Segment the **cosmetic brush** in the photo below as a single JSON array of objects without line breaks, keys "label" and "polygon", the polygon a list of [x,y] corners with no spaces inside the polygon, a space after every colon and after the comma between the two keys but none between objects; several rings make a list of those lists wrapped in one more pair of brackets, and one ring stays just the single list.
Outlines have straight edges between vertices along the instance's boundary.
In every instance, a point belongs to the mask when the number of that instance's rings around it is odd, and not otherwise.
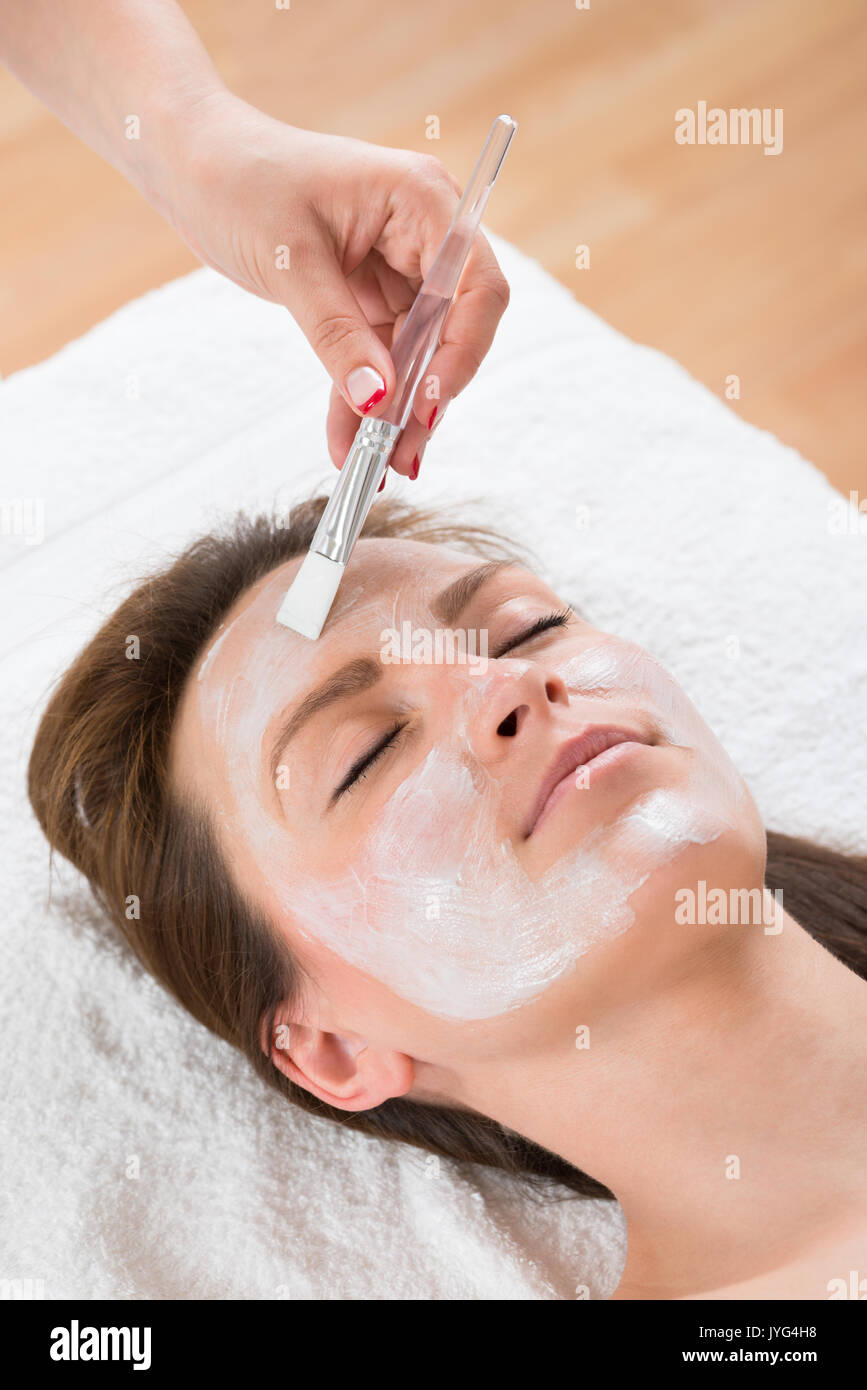
[{"label": "cosmetic brush", "polygon": [[442,244],[424,280],[391,351],[397,377],[393,399],[381,416],[362,420],[315,533],[308,552],[278,611],[277,622],[312,640],[317,640],[331,609],[347,563],[386,472],[391,455],[411,415],[415,393],[435,349],[486,204],[517,125],[511,117],[502,114],[496,118]]}]

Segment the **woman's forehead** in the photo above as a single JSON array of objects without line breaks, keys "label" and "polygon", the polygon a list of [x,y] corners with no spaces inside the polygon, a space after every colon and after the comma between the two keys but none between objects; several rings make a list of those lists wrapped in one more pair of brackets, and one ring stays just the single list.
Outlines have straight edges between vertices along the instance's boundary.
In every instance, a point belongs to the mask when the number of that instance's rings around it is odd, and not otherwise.
[{"label": "woman's forehead", "polygon": [[409,540],[368,539],[357,543],[321,637],[314,642],[276,622],[278,609],[304,558],[296,557],[262,576],[231,608],[192,669],[176,714],[172,760],[178,773],[203,746],[213,749],[234,736],[226,723],[230,709],[234,720],[254,711],[263,729],[275,700],[314,684],[387,628],[398,629],[407,617],[422,618],[433,597],[457,578],[484,563],[482,557],[426,543]]},{"label": "woman's forehead", "polygon": [[252,656],[254,648],[261,655],[274,650],[298,660],[299,668],[314,669],[329,659],[335,647],[346,647],[377,622],[384,626],[398,626],[404,607],[423,608],[448,582],[482,563],[482,558],[446,547],[407,539],[370,539],[358,541],[320,638],[315,643],[278,623],[275,616],[305,556],[297,556],[264,575],[235,603],[200,656],[191,678],[199,684],[237,668],[237,663]]}]

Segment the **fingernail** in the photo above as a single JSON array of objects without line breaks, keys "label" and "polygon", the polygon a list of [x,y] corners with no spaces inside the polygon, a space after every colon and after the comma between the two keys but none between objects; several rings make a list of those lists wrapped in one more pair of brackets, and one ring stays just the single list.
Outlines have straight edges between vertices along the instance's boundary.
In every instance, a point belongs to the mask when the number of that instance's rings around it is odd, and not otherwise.
[{"label": "fingernail", "polygon": [[376,492],[381,492],[384,488],[387,476],[387,472],[384,474],[380,484]]},{"label": "fingernail", "polygon": [[409,476],[411,480],[417,479],[420,467],[420,459],[418,453],[414,457],[411,469]]},{"label": "fingernail", "polygon": [[346,378],[345,388],[353,404],[364,414],[372,408],[386,395],[385,383],[380,373],[371,367],[365,366],[353,370]]},{"label": "fingernail", "polygon": [[438,408],[439,407],[435,406],[429,418],[427,426],[428,432],[432,429],[434,421],[436,417]]},{"label": "fingernail", "polygon": [[447,398],[435,406],[429,418],[427,426],[428,431],[431,431],[435,422],[439,425],[442,421],[450,398]]}]

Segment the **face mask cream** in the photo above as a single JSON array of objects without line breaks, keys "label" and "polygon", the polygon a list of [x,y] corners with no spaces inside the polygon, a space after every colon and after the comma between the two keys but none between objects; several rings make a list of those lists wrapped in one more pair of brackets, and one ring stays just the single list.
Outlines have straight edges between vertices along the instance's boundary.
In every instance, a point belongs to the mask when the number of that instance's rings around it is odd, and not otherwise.
[{"label": "face mask cream", "polygon": [[[453,741],[435,747],[389,799],[350,873],[294,886],[284,905],[301,930],[389,986],[395,993],[432,1013],[462,1021],[490,1018],[540,995],[597,942],[624,931],[634,919],[628,901],[651,873],[689,843],[706,843],[734,822],[741,793],[740,779],[721,748],[664,669],[639,650],[610,640],[584,651],[558,672],[571,693],[614,700],[626,693],[655,717],[667,741],[694,750],[690,774],[682,786],[655,789],[637,799],[614,823],[597,827],[535,882],[528,877],[511,844],[496,833],[496,789],[470,745],[466,731],[470,708],[484,699],[484,688],[467,688]],[[525,666],[514,661],[516,678]]]},{"label": "face mask cream", "polygon": [[[297,690],[299,674],[312,679],[319,643],[305,659],[273,637],[272,629],[259,648],[255,678],[235,665],[221,682],[218,669],[232,626],[220,633],[199,668],[199,717],[208,742],[221,748],[228,779],[215,811],[231,864],[234,847],[254,862],[276,907],[303,937],[319,942],[411,1003],[441,1017],[465,1021],[491,1018],[539,996],[595,944],[625,931],[635,919],[629,900],[651,875],[688,845],[708,843],[737,822],[745,787],[724,751],[671,676],[653,658],[633,644],[597,632],[574,656],[553,666],[576,709],[610,710],[613,723],[630,710],[652,720],[662,742],[689,750],[681,780],[639,793],[610,823],[596,823],[544,872],[533,878],[498,824],[502,790],[473,743],[473,731],[485,710],[491,681],[519,680],[529,663],[505,658],[486,676],[455,665],[447,672],[450,694],[448,735],[437,740],[363,832],[348,868],[314,873],[285,822],[266,802],[261,783],[262,738],[275,690],[285,686],[288,666]],[[397,629],[402,617],[398,604],[360,596],[347,618],[368,630]]]}]

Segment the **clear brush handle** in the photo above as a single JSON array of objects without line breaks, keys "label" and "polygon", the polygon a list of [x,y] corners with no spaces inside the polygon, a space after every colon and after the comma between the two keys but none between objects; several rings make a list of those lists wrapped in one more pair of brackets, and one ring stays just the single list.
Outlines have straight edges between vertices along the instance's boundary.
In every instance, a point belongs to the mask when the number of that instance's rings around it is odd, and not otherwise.
[{"label": "clear brush handle", "polygon": [[397,383],[394,397],[385,411],[377,418],[404,429],[409,419],[416,391],[432,356],[499,170],[517,126],[511,116],[499,115],[493,124],[442,245],[425,278],[400,332],[391,349]]},{"label": "clear brush handle", "polygon": [[517,126],[510,116],[502,115],[495,119],[445,238],[390,352],[396,369],[396,391],[390,405],[380,416],[362,421],[314,536],[311,549],[337,562],[345,565],[374,500],[392,453],[411,413],[415,394],[434,351],[495,180]]}]

